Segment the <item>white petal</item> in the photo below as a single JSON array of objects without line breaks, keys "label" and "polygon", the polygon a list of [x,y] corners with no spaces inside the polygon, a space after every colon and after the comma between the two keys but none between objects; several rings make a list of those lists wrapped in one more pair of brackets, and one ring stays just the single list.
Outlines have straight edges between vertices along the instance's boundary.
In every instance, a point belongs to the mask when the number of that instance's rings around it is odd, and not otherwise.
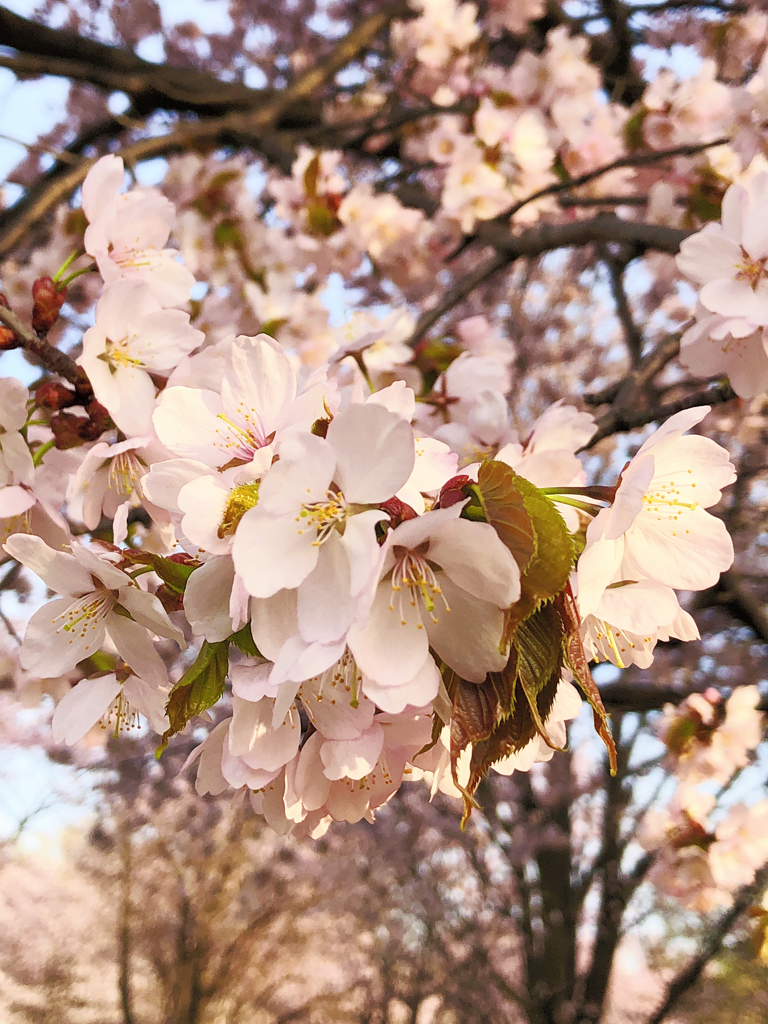
[{"label": "white petal", "polygon": [[174,625],[157,597],[153,594],[148,593],[133,585],[133,586],[121,588],[118,598],[120,605],[128,611],[136,621],[154,633],[162,637],[174,640],[183,650],[186,646],[182,631]]},{"label": "white petal", "polygon": [[365,675],[382,685],[401,685],[403,681],[413,679],[422,668],[428,656],[428,640],[426,630],[418,627],[417,617],[413,615],[403,624],[397,604],[390,608],[393,593],[390,580],[380,582],[368,620],[364,625],[354,624],[350,630],[347,641],[356,661]]},{"label": "white petal", "polygon": [[428,616],[426,622],[430,642],[439,656],[463,678],[475,682],[482,682],[488,672],[502,670],[507,664],[507,655],[499,652],[503,626],[503,613],[497,606],[470,596],[467,592],[456,586],[450,578],[441,573],[439,581],[450,609],[450,613],[440,606],[435,608],[436,623]]},{"label": "white petal", "polygon": [[204,638],[211,643],[222,641],[232,634],[233,626],[229,613],[229,603],[234,577],[234,567],[230,556],[213,557],[193,571],[188,580],[184,594],[184,608],[193,633]]},{"label": "white petal", "polygon": [[355,617],[356,603],[351,594],[349,558],[340,536],[336,532],[321,545],[316,566],[298,588],[298,622],[301,635],[306,642],[333,643],[344,637]]},{"label": "white petal", "polygon": [[4,550],[39,576],[49,589],[61,594],[73,596],[91,592],[94,586],[90,574],[71,554],[51,549],[40,537],[24,534],[14,534],[5,543]]},{"label": "white petal", "polygon": [[326,740],[320,750],[320,756],[323,763],[325,777],[334,780],[348,778],[356,780],[362,779],[372,771],[382,750],[384,741],[384,729],[375,722],[365,732],[355,739],[345,740]]},{"label": "white petal", "polygon": [[251,417],[258,426],[258,431],[264,438],[274,430],[279,416],[284,406],[294,398],[296,393],[296,380],[291,364],[282,346],[266,334],[261,334],[256,337],[238,336],[225,356],[225,375],[222,384],[222,399],[229,415]]},{"label": "white petal", "polygon": [[336,479],[349,503],[378,503],[391,497],[406,483],[412,472],[415,460],[415,444],[412,428],[404,420],[381,406],[352,404],[335,416],[328,428],[327,439],[336,453]]},{"label": "white petal", "polygon": [[52,730],[55,741],[72,744],[80,740],[108,709],[121,690],[121,686],[114,673],[94,679],[83,679],[64,696],[55,709],[52,719]]},{"label": "white petal", "polygon": [[284,588],[293,589],[306,579],[317,563],[319,548],[313,543],[315,531],[302,529],[302,521],[297,523],[295,515],[271,516],[261,513],[261,503],[244,514],[235,535],[232,551],[235,567],[249,593],[254,597],[267,598]]},{"label": "white petal", "polygon": [[68,597],[50,601],[33,614],[27,626],[21,650],[21,664],[23,668],[43,678],[54,678],[72,669],[78,662],[99,650],[103,642],[105,634],[105,620],[112,603],[111,594],[105,590],[96,594],[91,593],[75,600]]},{"label": "white petal", "polygon": [[382,686],[365,677],[363,679],[363,689],[367,696],[383,711],[390,713],[401,713],[409,706],[416,708],[427,707],[437,696],[441,679],[440,673],[431,655],[425,662],[422,668],[412,680],[400,686]]},{"label": "white petal", "polygon": [[113,613],[108,616],[106,625],[108,632],[120,655],[135,673],[153,685],[162,687],[168,685],[168,672],[162,659],[156,650],[145,628],[123,615]]},{"label": "white petal", "polygon": [[428,558],[440,565],[453,582],[473,596],[506,609],[520,597],[520,570],[511,553],[499,538],[493,527],[485,523],[477,523],[462,519],[455,519],[442,525],[430,539]]}]

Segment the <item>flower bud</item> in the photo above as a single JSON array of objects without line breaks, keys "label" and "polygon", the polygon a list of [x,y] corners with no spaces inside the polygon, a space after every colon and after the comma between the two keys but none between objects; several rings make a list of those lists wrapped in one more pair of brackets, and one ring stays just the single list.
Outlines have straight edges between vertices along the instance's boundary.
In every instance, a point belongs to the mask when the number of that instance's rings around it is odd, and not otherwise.
[{"label": "flower bud", "polygon": [[[13,330],[3,324],[0,324],[0,351],[4,351],[13,349],[19,347],[21,343]],[[0,292],[0,305],[10,308],[7,298]]]},{"label": "flower bud", "polygon": [[79,403],[80,400],[73,390],[66,387],[62,382],[51,380],[46,380],[35,390],[35,401],[37,406],[54,411],[58,411],[69,406]]},{"label": "flower bud", "polygon": [[40,335],[44,335],[48,333],[58,318],[61,307],[66,300],[67,288],[63,287],[59,288],[50,277],[43,277],[36,280],[32,286],[32,293],[34,301],[32,320],[33,329]]}]

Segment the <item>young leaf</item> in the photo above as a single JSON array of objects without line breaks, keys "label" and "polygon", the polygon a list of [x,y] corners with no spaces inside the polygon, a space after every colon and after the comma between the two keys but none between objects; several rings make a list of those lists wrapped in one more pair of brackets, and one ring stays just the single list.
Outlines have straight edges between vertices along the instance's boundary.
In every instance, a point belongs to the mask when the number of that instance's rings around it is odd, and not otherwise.
[{"label": "young leaf", "polygon": [[552,603],[543,606],[519,626],[515,639],[518,657],[518,680],[527,700],[534,725],[538,733],[550,747],[557,750],[562,749],[552,742],[545,729],[544,722],[551,709],[562,670],[564,626],[557,609]]},{"label": "young leaf", "polygon": [[229,637],[229,642],[233,643],[243,654],[252,657],[262,657],[254,641],[251,630],[250,624],[248,623]]},{"label": "young leaf", "polygon": [[563,651],[566,664],[573,674],[575,680],[593,711],[595,729],[607,748],[609,759],[611,774],[615,774],[617,769],[617,757],[615,744],[611,734],[609,721],[597,687],[592,676],[580,636],[580,622],[578,610],[569,584],[557,598],[556,603],[564,624],[565,632],[563,642]]},{"label": "young leaf", "polygon": [[166,708],[169,721],[169,729],[164,733],[161,743],[156,752],[156,757],[160,756],[167,746],[169,739],[181,731],[191,719],[213,706],[223,694],[228,665],[229,639],[211,644],[204,641],[195,661],[172,688]]},{"label": "young leaf", "polygon": [[[479,467],[477,487],[470,489],[476,492],[487,522],[494,526],[499,537],[512,553],[522,574],[526,569],[537,551],[537,541],[534,525],[525,506],[525,500],[518,483],[521,478],[505,463],[494,460],[487,460]],[[474,507],[471,500],[469,508]]]}]

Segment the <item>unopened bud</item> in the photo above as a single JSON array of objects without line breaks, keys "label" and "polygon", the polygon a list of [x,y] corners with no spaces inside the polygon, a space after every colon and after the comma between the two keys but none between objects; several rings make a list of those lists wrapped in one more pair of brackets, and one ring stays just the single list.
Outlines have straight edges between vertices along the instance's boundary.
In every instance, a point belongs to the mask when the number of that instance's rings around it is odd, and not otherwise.
[{"label": "unopened bud", "polygon": [[445,483],[442,488],[437,503],[437,507],[443,508],[447,508],[462,501],[466,500],[467,496],[463,489],[469,484],[474,482],[468,475],[462,474],[452,478]]},{"label": "unopened bud", "polygon": [[67,288],[58,286],[50,277],[43,277],[36,280],[32,286],[32,293],[34,301],[32,320],[33,329],[40,335],[44,335],[48,333],[58,318],[61,307],[66,300]]},{"label": "unopened bud", "polygon": [[381,504],[381,508],[388,513],[392,526],[396,527],[407,520],[417,518],[417,513],[411,506],[394,496]]},{"label": "unopened bud", "polygon": [[[19,347],[21,343],[14,331],[10,328],[0,323],[0,351],[4,351],[13,349]],[[0,305],[6,308],[10,308],[8,301],[4,294],[0,293]]]},{"label": "unopened bud", "polygon": [[37,406],[51,410],[56,411],[79,403],[79,399],[73,390],[58,381],[46,380],[35,390],[35,401]]}]

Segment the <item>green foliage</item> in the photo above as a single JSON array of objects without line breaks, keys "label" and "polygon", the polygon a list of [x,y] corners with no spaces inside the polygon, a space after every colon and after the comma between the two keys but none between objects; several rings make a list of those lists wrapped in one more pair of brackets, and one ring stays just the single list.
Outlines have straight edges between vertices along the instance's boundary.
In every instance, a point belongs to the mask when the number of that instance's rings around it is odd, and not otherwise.
[{"label": "green foliage", "polygon": [[170,725],[164,734],[161,743],[156,752],[158,758],[167,746],[169,739],[181,731],[191,719],[207,710],[217,702],[223,694],[228,667],[229,639],[216,643],[210,644],[204,641],[195,661],[172,688],[166,708]]},{"label": "green foliage", "polygon": [[466,819],[474,802],[472,795],[491,764],[521,750],[538,734],[552,749],[558,749],[547,733],[545,723],[553,704],[564,666],[568,666],[594,713],[595,727],[608,748],[611,767],[615,771],[615,749],[602,702],[590,672],[580,635],[578,613],[568,584],[576,556],[575,545],[558,510],[545,494],[500,461],[487,461],[480,467],[477,484],[467,484],[463,492],[469,499],[461,515],[470,520],[490,523],[521,568],[521,597],[506,613],[502,650],[509,646],[508,663],[502,672],[489,674],[481,685],[465,681],[444,665],[443,675],[452,704],[451,759],[454,780],[458,786],[457,765],[460,754],[471,743],[470,775],[464,791]]}]

